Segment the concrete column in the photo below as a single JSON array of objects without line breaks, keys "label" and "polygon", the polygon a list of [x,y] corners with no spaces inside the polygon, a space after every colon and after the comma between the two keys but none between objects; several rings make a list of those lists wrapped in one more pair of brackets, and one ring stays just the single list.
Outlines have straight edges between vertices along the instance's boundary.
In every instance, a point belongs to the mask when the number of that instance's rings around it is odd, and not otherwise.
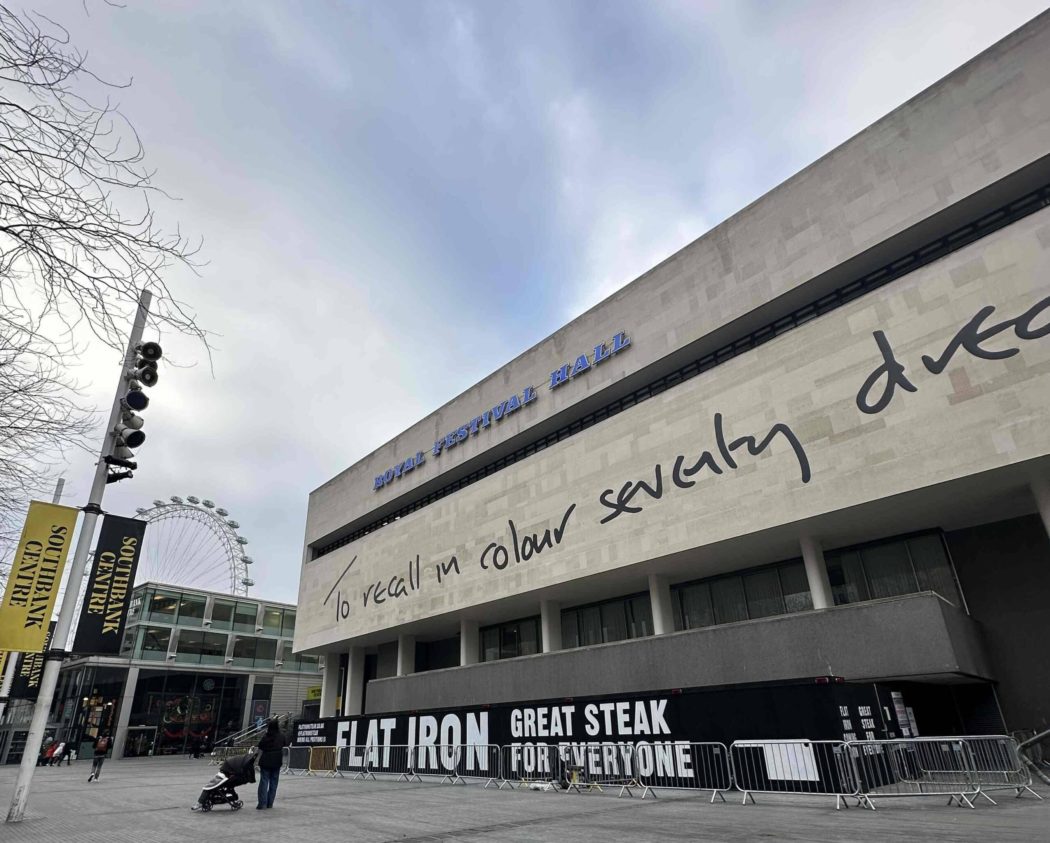
[{"label": "concrete column", "polygon": [[336,699],[338,695],[338,690],[340,661],[338,653],[325,653],[323,659],[322,688],[319,713],[321,717],[331,717],[336,715]]},{"label": "concrete column", "polygon": [[670,587],[668,579],[651,573],[648,578],[654,630],[654,635],[661,635],[675,631]]},{"label": "concrete column", "polygon": [[470,665],[479,662],[479,627],[477,621],[461,619],[460,628],[461,650],[461,665]]},{"label": "concrete column", "polygon": [[214,596],[208,596],[206,599],[206,603],[203,621],[202,621],[203,628],[211,628],[212,623],[215,600]]},{"label": "concrete column", "polygon": [[171,629],[168,648],[166,656],[166,661],[171,662],[175,661],[178,645],[180,629],[176,627]]},{"label": "concrete column", "polygon": [[403,634],[398,636],[398,648],[396,672],[396,676],[404,676],[415,673],[416,638],[412,635]]},{"label": "concrete column", "polygon": [[558,651],[563,648],[560,603],[544,599],[541,603],[541,620],[542,652],[546,653]]},{"label": "concrete column", "polygon": [[800,540],[804,564],[814,609],[823,609],[835,606],[822,548],[820,541],[810,536],[802,536]]},{"label": "concrete column", "polygon": [[[342,697],[343,698],[343,715],[359,715],[364,713],[362,704],[364,693],[365,658],[366,654],[364,647],[351,647],[348,653],[348,663],[345,688]],[[401,652],[399,646],[399,661]]]},{"label": "concrete column", "polygon": [[1037,477],[1032,480],[1030,486],[1037,503],[1038,510],[1045,529],[1050,538],[1050,479],[1043,477]]},{"label": "concrete column", "polygon": [[252,704],[254,693],[254,686],[256,682],[256,675],[250,674],[247,681],[246,692],[242,716],[241,730],[249,728],[252,724],[251,720],[252,710]]},{"label": "concrete column", "polygon": [[131,667],[128,671],[126,678],[117,718],[113,742],[113,749],[112,758],[118,759],[123,757],[127,733],[139,672],[139,667]]}]

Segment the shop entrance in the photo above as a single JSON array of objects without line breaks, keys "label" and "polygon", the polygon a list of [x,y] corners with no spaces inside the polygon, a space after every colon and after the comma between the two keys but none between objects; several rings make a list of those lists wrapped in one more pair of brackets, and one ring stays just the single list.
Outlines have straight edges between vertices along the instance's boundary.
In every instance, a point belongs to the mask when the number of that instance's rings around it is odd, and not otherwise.
[{"label": "shop entrance", "polygon": [[156,739],[157,727],[153,726],[128,727],[123,758],[152,756]]}]

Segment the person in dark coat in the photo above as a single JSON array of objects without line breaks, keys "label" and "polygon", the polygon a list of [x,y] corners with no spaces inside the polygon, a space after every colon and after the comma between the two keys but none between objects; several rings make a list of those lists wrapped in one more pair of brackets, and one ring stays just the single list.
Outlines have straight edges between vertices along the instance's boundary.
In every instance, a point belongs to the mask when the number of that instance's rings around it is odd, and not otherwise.
[{"label": "person in dark coat", "polygon": [[107,732],[100,730],[94,741],[94,746],[92,771],[88,778],[88,782],[98,781],[103,763],[110,748],[111,740]]},{"label": "person in dark coat", "polygon": [[258,799],[257,810],[272,808],[275,799],[280,771],[283,763],[283,750],[289,743],[280,730],[277,720],[271,720],[268,724],[266,733],[259,742],[258,747],[260,751],[259,766],[260,775],[258,789]]}]

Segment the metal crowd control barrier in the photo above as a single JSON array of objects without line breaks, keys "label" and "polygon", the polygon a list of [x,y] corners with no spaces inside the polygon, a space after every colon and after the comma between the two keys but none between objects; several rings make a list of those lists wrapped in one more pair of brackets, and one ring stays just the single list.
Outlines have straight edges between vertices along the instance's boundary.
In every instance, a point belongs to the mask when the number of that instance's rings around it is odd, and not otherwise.
[{"label": "metal crowd control barrier", "polygon": [[334,746],[316,746],[309,748],[309,757],[307,775],[315,775],[322,774],[326,777],[343,776],[337,765],[338,755],[338,748]]},{"label": "metal crowd control barrier", "polygon": [[736,786],[743,794],[743,805],[750,799],[754,803],[754,793],[834,796],[836,811],[846,804],[846,797],[857,795],[857,780],[844,741],[775,740],[734,741],[730,748],[732,776]]},{"label": "metal crowd control barrier", "polygon": [[858,803],[875,810],[874,798],[912,796],[930,796],[949,797],[949,804],[955,802],[973,808],[972,798],[978,794],[979,786],[971,754],[964,739],[956,737],[934,738],[930,737],[893,740],[861,740],[848,742],[849,754],[856,774]]},{"label": "metal crowd control barrier", "polygon": [[635,762],[636,780],[643,789],[642,798],[650,794],[656,797],[655,788],[712,791],[711,802],[718,798],[725,802],[724,792],[733,788],[733,783],[728,750],[725,744],[716,742],[664,742],[658,743],[640,742],[635,745]]},{"label": "metal crowd control barrier", "polygon": [[341,773],[353,773],[352,780],[372,778],[374,781],[376,777],[369,772],[369,759],[375,748],[368,746],[361,747],[353,746],[344,746],[339,748],[337,768]]},{"label": "metal crowd control barrier", "polygon": [[564,773],[566,791],[573,790],[581,794],[583,790],[603,792],[605,787],[620,787],[618,796],[633,796],[633,788],[640,787],[635,771],[635,747],[629,743],[592,742],[594,743],[564,744],[559,746]]},{"label": "metal crowd control barrier", "polygon": [[558,747],[554,745],[525,743],[526,744],[511,744],[500,748],[500,755],[498,788],[526,787],[532,784],[547,784],[565,781],[564,767]]},{"label": "metal crowd control barrier", "polygon": [[308,773],[310,756],[310,747],[304,746],[295,746],[287,748],[287,760],[285,766],[285,770],[291,775],[304,775]]},{"label": "metal crowd control barrier", "polygon": [[971,765],[979,790],[977,794],[993,804],[997,804],[986,792],[990,790],[1014,790],[1016,799],[1027,792],[1042,800],[1041,796],[1032,789],[1031,773],[1021,756],[1017,742],[1011,737],[1003,735],[991,736],[965,736],[963,740],[971,756]]}]

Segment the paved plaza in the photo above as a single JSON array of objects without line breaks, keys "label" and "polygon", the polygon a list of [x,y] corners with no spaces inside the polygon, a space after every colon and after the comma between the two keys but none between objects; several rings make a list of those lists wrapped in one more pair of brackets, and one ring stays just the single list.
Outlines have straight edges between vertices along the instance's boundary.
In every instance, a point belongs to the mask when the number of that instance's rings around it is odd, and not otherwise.
[{"label": "paved plaza", "polygon": [[[854,809],[836,812],[830,799],[759,796],[757,805],[741,806],[738,798],[709,805],[706,796],[685,796],[664,792],[660,799],[616,798],[615,793],[575,795],[556,792],[484,789],[480,785],[414,784],[282,776],[276,806],[270,811],[255,811],[253,785],[240,791],[246,806],[236,814],[223,805],[202,816],[188,809],[215,768],[187,758],[106,761],[101,782],[87,784],[90,762],[75,762],[71,767],[37,769],[27,819],[20,824],[0,826],[2,843],[51,841],[151,843],[155,841],[361,841],[687,841],[748,841],[758,839],[802,841],[908,840],[973,841],[984,843],[1045,839],[1050,813],[1050,802],[1001,794],[998,807],[982,803],[974,810],[947,807],[941,799],[883,800],[877,812]],[[0,796],[6,814],[14,783],[15,767],[0,768]]]}]

